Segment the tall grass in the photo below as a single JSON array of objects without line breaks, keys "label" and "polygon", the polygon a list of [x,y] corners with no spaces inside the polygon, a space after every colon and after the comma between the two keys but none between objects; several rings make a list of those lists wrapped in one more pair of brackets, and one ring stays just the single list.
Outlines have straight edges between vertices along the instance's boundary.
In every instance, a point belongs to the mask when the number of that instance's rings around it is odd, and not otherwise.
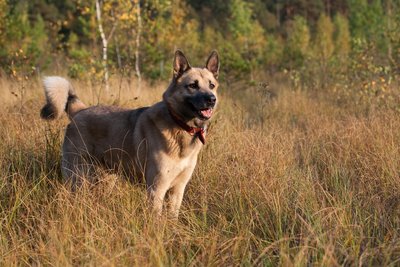
[{"label": "tall grass", "polygon": [[[120,265],[159,266],[172,265],[227,266],[236,265],[333,266],[338,265],[365,266],[400,265],[400,118],[398,112],[382,108],[363,114],[358,108],[342,107],[328,97],[318,97],[303,90],[295,90],[284,82],[271,80],[268,95],[262,86],[233,85],[221,87],[221,102],[194,174],[185,194],[181,216],[177,222],[153,217],[148,209],[144,185],[132,185],[115,175],[99,172],[100,182],[93,187],[85,187],[73,194],[63,183],[60,172],[60,149],[67,118],[51,123],[39,120],[39,110],[44,101],[40,85],[34,80],[25,81],[24,96],[18,94],[21,84],[3,79],[1,83],[0,132],[0,264],[4,266],[17,265],[74,265],[107,266]],[[114,81],[114,88],[119,88],[113,96],[104,96],[95,84],[74,82],[80,96],[88,103],[115,103],[128,107],[152,104],[159,99],[166,84],[146,85],[138,99],[125,81]]]}]

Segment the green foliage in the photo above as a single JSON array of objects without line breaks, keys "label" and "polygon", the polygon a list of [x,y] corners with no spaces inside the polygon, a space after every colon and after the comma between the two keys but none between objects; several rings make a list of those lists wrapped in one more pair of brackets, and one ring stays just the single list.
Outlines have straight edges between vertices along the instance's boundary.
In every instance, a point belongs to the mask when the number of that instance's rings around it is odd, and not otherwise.
[{"label": "green foliage", "polygon": [[348,72],[352,75],[344,75],[337,87],[336,95],[340,101],[348,105],[356,105],[363,108],[368,112],[379,107],[384,107],[399,111],[398,93],[396,89],[393,72],[395,73],[390,66],[381,64],[376,53],[376,47],[372,44],[368,44],[364,41],[356,38],[353,42],[353,52],[349,60]]},{"label": "green foliage", "polygon": [[298,15],[299,16],[295,16],[294,20],[288,22],[286,27],[287,35],[286,49],[285,50],[286,56],[286,60],[297,66],[302,64],[306,56],[310,53],[309,49],[310,37],[310,33],[308,25],[306,20],[302,16]]},{"label": "green foliage", "polygon": [[[400,52],[400,35],[398,30],[400,23],[400,2],[392,0],[366,0],[330,1],[285,1],[238,0],[220,1],[180,0],[176,1],[162,0],[140,0],[141,8],[142,29],[140,38],[139,61],[143,76],[154,79],[170,77],[170,67],[173,51],[178,48],[187,52],[193,64],[204,64],[205,55],[214,48],[220,51],[223,57],[224,71],[235,77],[251,74],[251,78],[260,70],[302,69],[323,63],[325,69],[335,64],[347,67],[349,59],[357,48],[351,45],[357,43],[376,50],[374,59],[380,64],[390,63],[392,67],[396,67]],[[81,77],[96,75],[101,60],[102,48],[93,1],[89,0],[72,0],[60,1],[50,0],[14,1],[0,0],[0,68],[9,73],[18,71],[29,74],[32,66],[43,68],[55,57],[66,61],[72,77]],[[108,42],[108,63],[112,73],[118,72],[130,75],[134,74],[137,29],[138,25],[136,1],[124,0],[102,1],[102,18],[106,35],[113,33]]]},{"label": "green foliage", "polygon": [[253,11],[250,4],[242,0],[232,0],[230,7],[230,13],[229,32],[233,39],[233,45],[240,55],[233,58],[237,61],[231,66],[236,66],[240,71],[244,71],[248,70],[251,71],[261,63],[265,49],[266,42],[264,30],[258,22],[252,18]]},{"label": "green foliage", "polygon": [[[9,10],[8,11],[8,6],[6,0],[0,0],[0,38],[2,38],[6,31],[7,26],[6,21],[6,14],[8,14]],[[0,43],[2,40],[3,39],[0,39]]]},{"label": "green foliage", "polygon": [[30,35],[31,41],[28,47],[27,53],[33,58],[31,59],[36,59],[36,64],[40,64],[43,65],[44,63],[42,56],[47,52],[49,48],[48,43],[48,36],[45,28],[45,24],[43,19],[41,15],[37,15],[36,21],[30,30]]},{"label": "green foliage", "polygon": [[93,61],[92,58],[91,53],[84,48],[78,45],[78,38],[76,34],[72,33],[69,38],[68,49],[69,53],[69,57],[71,62],[68,67],[68,75],[72,78],[83,78],[87,75],[91,75],[95,74],[92,70]]},{"label": "green foliage", "polygon": [[386,28],[384,33],[385,35],[385,41],[387,45],[387,56],[389,61],[392,66],[398,68],[398,62],[400,62],[400,15],[399,17],[400,11],[400,1],[391,0],[386,1],[386,6],[385,11],[386,9],[385,20]]},{"label": "green foliage", "polygon": [[[230,19],[229,28],[234,38],[238,39],[247,39],[246,37],[252,29],[252,23],[251,19],[252,11],[248,3],[242,0],[232,0],[230,7]],[[243,40],[244,43],[247,40]]]},{"label": "green foliage", "polygon": [[334,44],[333,40],[334,26],[329,16],[322,14],[319,18],[317,24],[315,41],[314,42],[314,52],[316,57],[321,60],[325,61],[329,59],[332,55],[334,51]]},{"label": "green foliage", "polygon": [[11,7],[4,3],[0,6],[4,10],[8,9],[9,13],[1,18],[5,24],[5,26],[1,32],[0,38],[2,45],[0,49],[0,66],[9,73],[15,76],[19,75],[20,76],[30,75],[33,67],[40,66],[44,66],[45,67],[48,62],[44,56],[49,51],[47,32],[45,28],[45,23],[41,15],[38,14],[30,20],[28,12],[28,3],[24,2],[19,2]]},{"label": "green foliage", "polygon": [[227,43],[227,44],[221,47],[220,50],[221,56],[224,60],[224,72],[229,73],[235,74],[240,76],[242,74],[250,71],[250,69],[249,62],[244,59],[233,44]]},{"label": "green foliage", "polygon": [[283,59],[284,44],[283,39],[278,36],[272,34],[268,34],[266,37],[266,43],[264,52],[264,57],[265,63],[272,66],[276,66],[280,64],[282,57]]},{"label": "green foliage", "polygon": [[352,35],[355,38],[361,39],[361,40],[374,43],[378,49],[383,50],[385,49],[384,36],[384,32],[385,28],[384,24],[385,20],[385,16],[382,5],[381,0],[375,0],[371,1],[363,0],[349,0],[348,2],[350,14],[349,17]]},{"label": "green foliage", "polygon": [[335,34],[334,32],[335,53],[341,60],[341,61],[345,60],[348,55],[349,55],[351,48],[351,38],[349,29],[349,25],[348,21],[346,17],[339,13],[334,17]]},{"label": "green foliage", "polygon": [[69,66],[68,71],[68,76],[75,79],[79,78],[83,78],[86,71],[86,68],[81,64],[77,63],[73,63]]}]

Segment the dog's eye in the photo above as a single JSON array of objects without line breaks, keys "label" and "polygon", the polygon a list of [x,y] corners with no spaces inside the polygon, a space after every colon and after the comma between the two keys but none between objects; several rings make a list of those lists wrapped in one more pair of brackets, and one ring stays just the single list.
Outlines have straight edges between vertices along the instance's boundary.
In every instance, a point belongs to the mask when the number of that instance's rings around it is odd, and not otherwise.
[{"label": "dog's eye", "polygon": [[214,89],[215,87],[215,85],[210,82],[209,87],[210,89]]},{"label": "dog's eye", "polygon": [[198,81],[194,81],[196,82],[187,85],[188,88],[193,89],[198,89],[199,88]]}]

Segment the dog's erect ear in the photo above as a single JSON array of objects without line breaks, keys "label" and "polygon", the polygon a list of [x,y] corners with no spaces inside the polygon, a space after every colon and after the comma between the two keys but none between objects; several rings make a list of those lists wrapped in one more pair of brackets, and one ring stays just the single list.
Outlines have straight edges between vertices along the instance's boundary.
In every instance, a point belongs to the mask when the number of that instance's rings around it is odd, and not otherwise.
[{"label": "dog's erect ear", "polygon": [[218,54],[216,50],[212,51],[206,63],[206,68],[213,74],[216,79],[218,78],[220,64],[219,62],[219,58]]},{"label": "dog's erect ear", "polygon": [[181,50],[176,50],[173,64],[174,72],[174,78],[177,78],[181,76],[184,72],[188,71],[191,67],[187,59]]}]

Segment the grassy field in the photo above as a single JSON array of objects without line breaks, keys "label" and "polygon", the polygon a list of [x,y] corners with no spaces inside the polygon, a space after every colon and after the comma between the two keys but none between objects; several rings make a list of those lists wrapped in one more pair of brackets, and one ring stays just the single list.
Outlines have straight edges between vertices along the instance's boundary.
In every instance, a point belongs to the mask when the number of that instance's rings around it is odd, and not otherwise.
[{"label": "grassy field", "polygon": [[[44,101],[41,85],[34,79],[16,82],[0,79],[0,177],[0,265],[113,266],[230,266],[234,265],[281,266],[367,266],[400,265],[400,112],[382,108],[375,108],[363,113],[356,105],[341,105],[327,94],[295,89],[283,79],[264,79],[271,85],[222,84],[221,89],[221,102],[195,172],[185,195],[181,215],[178,221],[153,218],[146,204],[146,192],[143,185],[133,185],[113,175],[99,173],[101,180],[96,186],[72,193],[63,184],[60,172],[60,149],[67,118],[50,124],[39,119],[39,110]],[[80,96],[88,103],[114,103],[127,107],[136,107],[153,103],[159,99],[166,84],[145,85],[140,97],[136,99],[127,82],[114,80],[114,95],[107,97],[96,91],[97,85],[77,81],[73,82]]]}]

